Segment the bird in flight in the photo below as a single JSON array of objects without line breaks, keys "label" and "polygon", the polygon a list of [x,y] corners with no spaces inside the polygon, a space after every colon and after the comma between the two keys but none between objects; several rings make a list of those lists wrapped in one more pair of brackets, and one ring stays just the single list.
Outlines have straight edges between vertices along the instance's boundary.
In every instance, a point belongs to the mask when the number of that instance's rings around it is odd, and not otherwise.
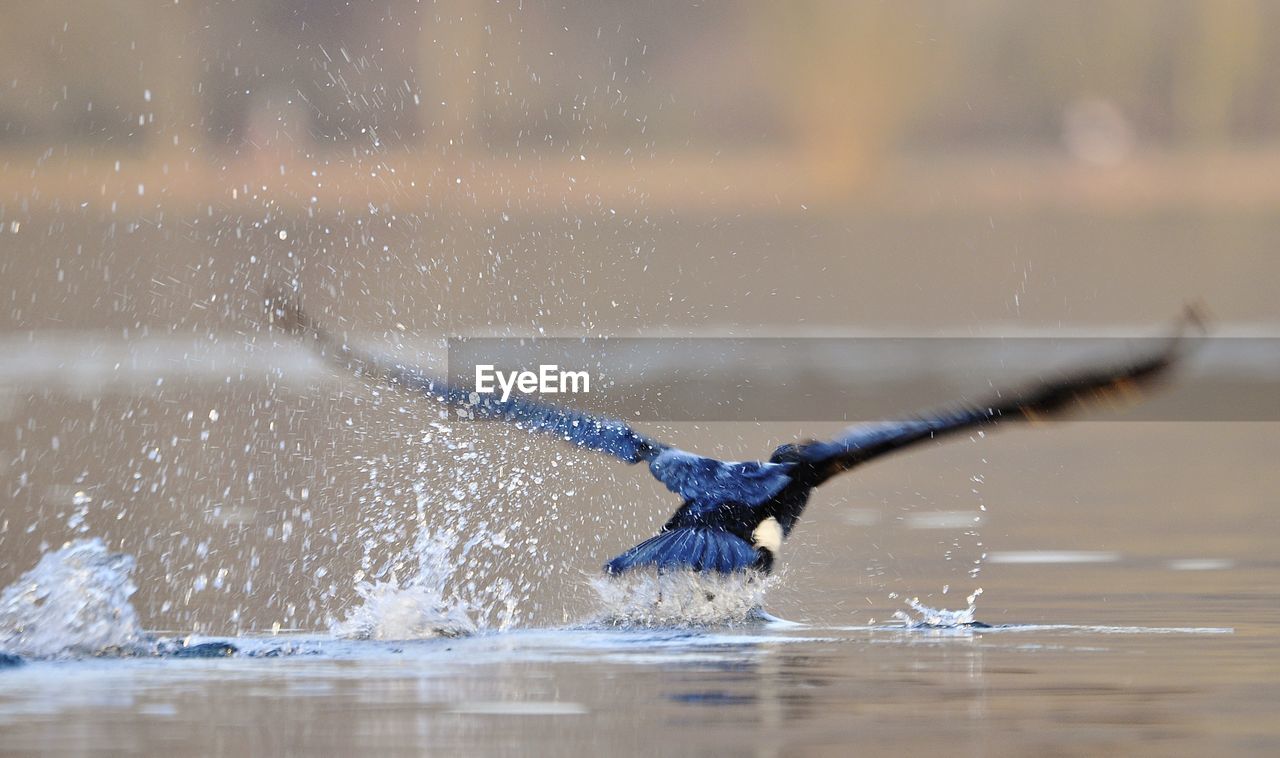
[{"label": "bird in flight", "polygon": [[620,574],[643,568],[705,572],[771,571],[782,545],[794,529],[814,489],[835,476],[888,453],[970,429],[1052,417],[1097,400],[1131,396],[1162,379],[1183,353],[1182,337],[1188,326],[1204,330],[1198,310],[1188,307],[1166,345],[1156,353],[1126,364],[1075,371],[1015,393],[998,393],[985,402],[961,403],[896,420],[854,425],[834,440],[792,442],[776,448],[767,460],[732,462],[692,454],[641,434],[623,422],[520,398],[500,400],[493,394],[478,395],[429,376],[417,368],[362,352],[325,330],[287,296],[275,295],[266,301],[271,322],[297,335],[333,364],[363,377],[431,397],[444,404],[465,409],[472,418],[509,422],[528,431],[552,435],[578,447],[605,453],[630,464],[646,463],[653,476],[684,501],[656,535],[619,554],[603,566],[607,574]]}]

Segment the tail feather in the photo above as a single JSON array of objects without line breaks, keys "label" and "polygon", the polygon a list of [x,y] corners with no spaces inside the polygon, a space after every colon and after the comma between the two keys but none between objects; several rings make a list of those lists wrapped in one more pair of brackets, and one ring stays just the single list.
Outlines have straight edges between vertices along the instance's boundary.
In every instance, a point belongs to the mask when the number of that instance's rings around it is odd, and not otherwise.
[{"label": "tail feather", "polygon": [[760,559],[757,550],[741,538],[725,530],[702,528],[679,528],[663,532],[631,548],[607,563],[604,568],[608,574],[620,574],[637,568],[652,567],[659,569],[687,569],[695,571],[715,571],[721,573],[731,573],[755,567]]}]

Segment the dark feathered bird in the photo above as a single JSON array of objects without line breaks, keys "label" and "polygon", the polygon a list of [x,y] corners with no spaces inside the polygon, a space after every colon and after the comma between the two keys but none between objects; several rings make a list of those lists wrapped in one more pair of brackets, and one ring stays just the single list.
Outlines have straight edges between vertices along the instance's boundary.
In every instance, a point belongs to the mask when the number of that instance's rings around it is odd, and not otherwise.
[{"label": "dark feathered bird", "polygon": [[893,451],[972,428],[1052,416],[1092,400],[1131,395],[1161,378],[1180,356],[1184,327],[1202,325],[1196,310],[1189,308],[1166,347],[1155,354],[1128,364],[1071,373],[1022,392],[995,395],[988,402],[962,404],[897,420],[853,426],[835,440],[784,444],[765,461],[727,462],[692,454],[642,435],[623,422],[519,399],[500,401],[493,395],[476,395],[425,375],[419,369],[359,352],[328,333],[288,298],[272,297],[268,303],[273,322],[300,335],[330,360],[365,377],[426,394],[445,404],[466,408],[474,418],[508,421],[528,430],[553,435],[577,446],[606,453],[630,464],[646,462],[651,473],[684,502],[655,536],[623,552],[603,566],[607,573],[616,574],[644,567],[729,573],[744,570],[770,571],[781,546],[796,525],[813,490],[833,476]]}]

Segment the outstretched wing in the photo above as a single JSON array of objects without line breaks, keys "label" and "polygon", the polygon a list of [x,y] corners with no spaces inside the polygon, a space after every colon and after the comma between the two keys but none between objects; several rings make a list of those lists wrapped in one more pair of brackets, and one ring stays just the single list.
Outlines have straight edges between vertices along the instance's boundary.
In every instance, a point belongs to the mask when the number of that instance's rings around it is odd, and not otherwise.
[{"label": "outstretched wing", "polygon": [[621,421],[596,417],[586,413],[518,399],[500,400],[496,395],[472,393],[427,375],[417,367],[377,357],[357,350],[322,328],[292,300],[277,294],[268,301],[269,313],[274,323],[304,338],[324,357],[341,368],[383,383],[428,395],[445,404],[463,409],[475,418],[505,421],[527,430],[556,436],[576,446],[609,454],[628,463],[651,460],[669,447],[633,430]]},{"label": "outstretched wing", "polygon": [[922,441],[972,428],[1006,421],[1035,420],[1052,416],[1095,401],[1133,396],[1161,379],[1183,353],[1182,336],[1188,326],[1203,329],[1202,319],[1194,309],[1189,308],[1167,346],[1157,354],[1130,364],[1069,374],[1022,392],[998,395],[985,403],[965,404],[900,420],[854,426],[837,440],[804,444],[797,447],[800,460],[812,465],[820,478],[826,478],[871,459]]}]

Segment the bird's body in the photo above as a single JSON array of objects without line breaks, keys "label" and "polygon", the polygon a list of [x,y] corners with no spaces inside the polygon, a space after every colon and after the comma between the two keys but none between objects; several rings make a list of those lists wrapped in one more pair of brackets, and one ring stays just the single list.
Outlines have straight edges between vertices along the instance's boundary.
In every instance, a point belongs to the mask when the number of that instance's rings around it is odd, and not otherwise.
[{"label": "bird's body", "polygon": [[[781,486],[762,485],[758,493],[765,498],[757,502],[747,495],[687,499],[667,521],[658,535],[626,551],[605,565],[606,572],[616,574],[647,565],[659,567],[682,566],[697,571],[712,570],[726,572],[747,568],[770,572],[782,544],[790,534],[807,504],[813,490],[821,480],[816,467],[804,461],[773,460],[763,464]],[[730,463],[724,465],[732,468],[750,464]]]},{"label": "bird's body", "polygon": [[[1180,329],[1164,350],[1128,365],[1078,372],[1019,393],[997,396],[984,403],[968,403],[903,419],[855,426],[836,439],[782,445],[765,461],[726,462],[683,451],[645,436],[622,422],[518,399],[499,401],[492,395],[478,396],[429,378],[415,368],[361,354],[326,332],[289,300],[275,297],[269,304],[275,321],[306,337],[323,355],[358,374],[431,396],[444,403],[467,408],[473,417],[511,422],[531,431],[551,434],[577,446],[605,453],[631,464],[647,462],[652,475],[684,500],[659,533],[605,563],[605,573],[619,574],[646,567],[662,570],[683,569],[704,572],[772,571],[781,546],[797,524],[814,489],[833,476],[883,455],[926,440],[1004,421],[1029,420],[1059,413],[1096,397],[1124,396],[1162,377],[1180,355]],[[1200,323],[1197,314],[1189,309],[1182,325]]]}]

